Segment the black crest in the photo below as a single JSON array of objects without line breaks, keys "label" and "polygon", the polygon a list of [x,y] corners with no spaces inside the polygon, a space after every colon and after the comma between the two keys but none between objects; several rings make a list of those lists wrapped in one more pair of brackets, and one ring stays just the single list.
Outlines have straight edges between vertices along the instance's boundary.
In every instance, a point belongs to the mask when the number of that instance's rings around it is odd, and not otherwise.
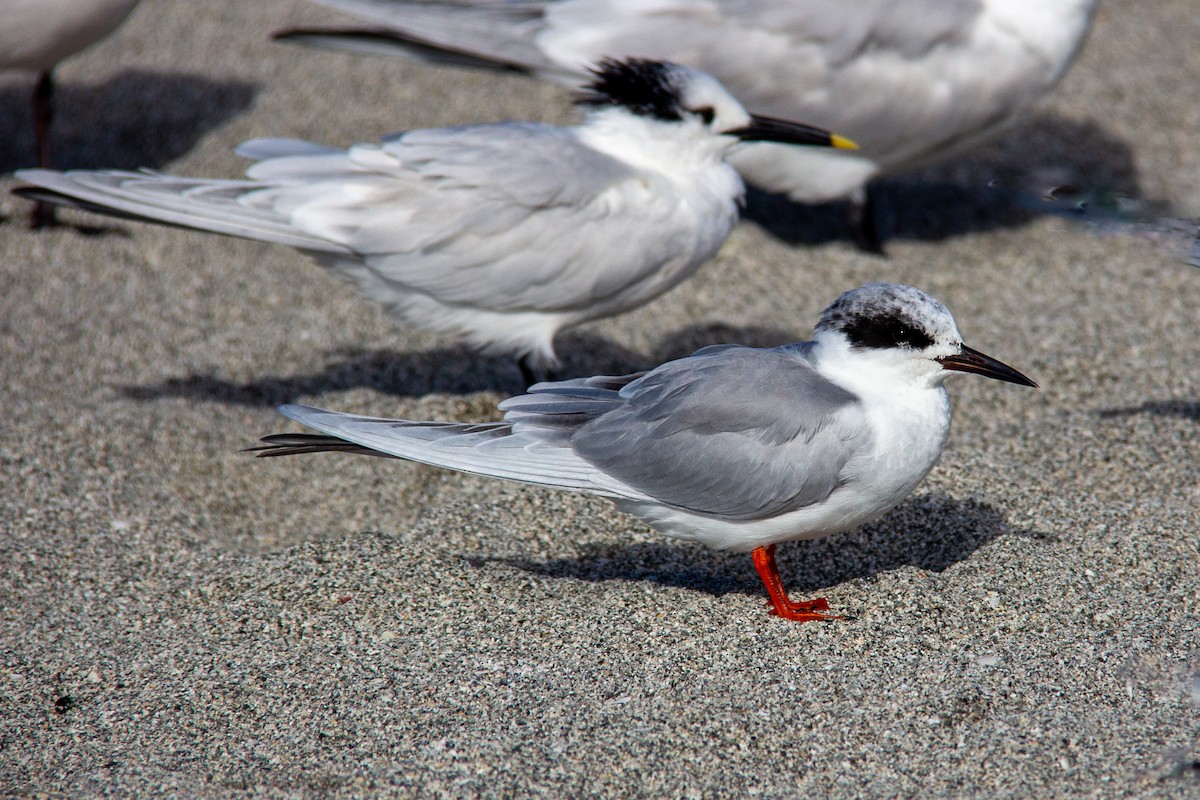
[{"label": "black crest", "polygon": [[578,97],[576,101],[579,105],[598,107],[610,105],[623,107],[639,115],[652,117],[666,121],[681,121],[679,89],[674,83],[670,65],[660,61],[636,58],[621,59],[604,59],[591,71],[595,78]]}]

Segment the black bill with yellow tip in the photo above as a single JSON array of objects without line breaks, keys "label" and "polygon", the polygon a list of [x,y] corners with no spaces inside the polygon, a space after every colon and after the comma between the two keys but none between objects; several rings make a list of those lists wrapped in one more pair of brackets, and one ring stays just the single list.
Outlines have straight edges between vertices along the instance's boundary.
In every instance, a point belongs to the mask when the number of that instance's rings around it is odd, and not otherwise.
[{"label": "black bill with yellow tip", "polygon": [[745,127],[728,131],[725,134],[735,136],[743,141],[758,141],[828,147],[843,149],[858,149],[858,145],[849,139],[820,128],[777,118],[757,115],[751,115],[751,123]]}]

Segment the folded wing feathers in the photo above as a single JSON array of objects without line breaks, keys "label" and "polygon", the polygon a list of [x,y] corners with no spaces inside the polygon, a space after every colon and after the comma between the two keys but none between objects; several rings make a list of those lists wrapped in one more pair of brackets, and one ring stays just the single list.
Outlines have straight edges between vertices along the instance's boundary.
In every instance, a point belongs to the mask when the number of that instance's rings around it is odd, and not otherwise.
[{"label": "folded wing feathers", "polygon": [[279,137],[263,137],[246,141],[235,148],[235,153],[244,158],[256,161],[291,156],[333,155],[342,152],[338,149],[299,139]]},{"label": "folded wing feathers", "polygon": [[370,0],[317,0],[317,2],[425,43],[515,67],[554,71],[561,70],[537,48],[535,36],[540,28],[544,10],[542,3],[505,2],[501,3],[412,3]]},{"label": "folded wing feathers", "polygon": [[[567,390],[588,389],[605,390],[616,392],[645,375],[646,371],[616,376],[595,376],[547,382],[541,382],[534,384],[527,389],[527,394],[554,393],[563,393]],[[504,404],[518,398],[510,398],[500,405],[503,410]]]},{"label": "folded wing feathers", "polygon": [[332,242],[306,235],[292,227],[288,220],[266,205],[271,187],[254,181],[191,179],[174,177],[151,172],[106,171],[75,171],[63,173],[46,170],[21,170],[17,177],[71,201],[80,201],[92,210],[112,209],[122,215],[189,228],[287,245],[309,251],[348,253],[347,249]]},{"label": "folded wing feathers", "polygon": [[322,452],[341,452],[390,458],[394,457],[332,436],[297,433],[264,436],[261,440],[266,446],[247,448],[245,452],[254,452],[257,457],[274,457],[307,454]]},{"label": "folded wing feathers", "polygon": [[389,455],[469,473],[552,487],[613,496],[643,497],[608,478],[569,449],[516,431],[509,422],[481,424],[416,422],[341,414],[305,406],[287,405],[279,409],[285,416],[342,440]]}]

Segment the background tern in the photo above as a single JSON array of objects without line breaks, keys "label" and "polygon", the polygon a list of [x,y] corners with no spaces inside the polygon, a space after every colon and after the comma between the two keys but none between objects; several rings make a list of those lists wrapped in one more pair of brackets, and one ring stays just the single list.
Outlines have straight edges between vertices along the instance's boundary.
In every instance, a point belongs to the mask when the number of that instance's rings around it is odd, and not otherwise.
[{"label": "background tern", "polygon": [[504,422],[483,424],[424,422],[356,416],[297,405],[280,406],[283,415],[324,433],[266,436],[260,457],[334,451],[403,458],[470,473],[603,496],[669,536],[698,541],[716,548],[750,552],[767,591],[772,614],[799,621],[826,619],[827,601],[794,602],[788,597],[774,564],[778,542],[815,538],[850,529],[881,516],[910,494],[935,464],[948,438],[951,404],[943,384],[950,371],[962,371],[1029,386],[1037,385],[1017,371],[964,345],[950,312],[938,301],[913,287],[875,282],[842,295],[822,313],[813,341],[766,349],[724,345],[708,347],[644,373],[543,383],[500,403]]},{"label": "background tern", "polygon": [[[38,166],[45,168],[50,167],[50,128],[53,116],[54,68],[60,61],[85,49],[114,31],[131,12],[139,0],[0,0],[0,70],[16,69],[36,72],[38,76],[32,99],[32,115]],[[32,212],[31,223],[36,228],[53,222],[53,207],[39,203]]]},{"label": "background tern", "polygon": [[1010,122],[1057,83],[1084,42],[1097,0],[859,0],[839,3],[828,0],[553,0],[547,2],[312,0],[370,23],[370,29],[307,29],[284,31],[278,37],[355,50],[410,55],[441,61],[504,66],[575,83],[586,75],[585,66],[602,57],[636,56],[667,59],[699,68],[720,80],[749,110],[810,122],[846,134],[861,145],[854,154],[783,149],[767,144],[742,147],[729,159],[751,184],[808,203],[850,198],[854,232],[861,247],[881,252],[867,189],[872,178],[915,168],[971,147]]},{"label": "background tern", "polygon": [[519,354],[526,377],[557,364],[552,341],[560,329],[636,308],[676,285],[714,256],[736,222],[744,184],[723,158],[738,142],[762,140],[849,148],[854,144],[817,128],[750,114],[713,78],[689,68],[653,60],[602,61],[579,101],[587,116],[581,126],[564,128],[524,121],[412,131],[344,151],[295,140],[272,139],[249,141],[237,152],[258,161],[243,180],[190,179],[145,172],[24,170],[16,175],[37,187],[15,190],[28,197],[127,217],[289,245],[355,283],[361,291],[412,325],[460,336],[483,350]]}]

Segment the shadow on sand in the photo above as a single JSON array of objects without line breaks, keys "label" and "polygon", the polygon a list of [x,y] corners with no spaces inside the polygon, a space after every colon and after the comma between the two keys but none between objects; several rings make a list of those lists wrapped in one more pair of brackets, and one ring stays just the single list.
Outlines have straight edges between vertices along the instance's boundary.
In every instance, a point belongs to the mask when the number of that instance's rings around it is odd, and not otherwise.
[{"label": "shadow on sand", "polygon": [[[416,397],[432,394],[468,394],[489,390],[510,394],[521,393],[525,388],[514,358],[481,355],[463,345],[418,352],[402,352],[389,350],[343,351],[317,373],[282,376],[266,376],[244,383],[233,382],[208,374],[196,374],[147,386],[117,386],[117,390],[128,398],[144,401],[175,398],[255,406],[273,406],[293,401],[300,397],[364,387],[395,396]],[[737,327],[719,324],[696,324],[672,333],[650,354],[639,354],[593,333],[567,331],[557,341],[564,358],[559,374],[563,377],[606,374],[617,375],[639,371],[688,354],[708,345],[732,343],[761,347],[774,346],[805,338],[782,330],[757,327]]]},{"label": "shadow on sand", "polygon": [[1176,417],[1190,420],[1194,422],[1200,422],[1200,401],[1192,400],[1171,399],[1148,401],[1136,406],[1106,408],[1098,411],[1097,415],[1103,419],[1120,419],[1144,414],[1167,417]]},{"label": "shadow on sand", "polygon": [[[1037,531],[1013,528],[993,506],[973,500],[960,501],[944,495],[934,494],[912,497],[879,521],[857,529],[811,542],[788,543],[780,547],[778,557],[785,585],[797,600],[850,580],[862,579],[907,566],[938,573],[970,557],[979,548],[1001,536],[1014,535],[1046,541],[1050,536]],[[496,562],[539,575],[588,581],[644,581],[701,591],[717,596],[733,593],[756,595],[764,592],[747,554],[714,551],[699,545],[673,542],[664,538],[661,542],[628,544],[596,545],[585,556],[544,561],[507,558],[467,558],[476,567]]]},{"label": "shadow on sand", "polygon": [[[1057,206],[1040,202],[1046,191],[1067,187],[1079,194],[1114,194],[1134,198],[1141,196],[1132,147],[1093,122],[1078,122],[1047,113],[1010,129],[979,149],[925,170],[878,181],[873,187],[878,229],[884,243],[890,240],[939,241],[961,235],[1023,225],[1044,213],[1062,213]],[[809,206],[793,204],[782,196],[750,190],[744,216],[778,238],[792,244],[813,245],[848,239],[847,204],[837,203]]]},{"label": "shadow on sand", "polygon": [[[188,152],[205,134],[250,107],[259,89],[254,84],[233,80],[216,80],[205,76],[132,70],[121,73],[100,84],[61,83],[56,89],[51,156],[57,169],[113,168],[118,169],[159,168]],[[0,175],[37,164],[32,129],[30,102],[33,82],[6,81],[0,91]]]}]

